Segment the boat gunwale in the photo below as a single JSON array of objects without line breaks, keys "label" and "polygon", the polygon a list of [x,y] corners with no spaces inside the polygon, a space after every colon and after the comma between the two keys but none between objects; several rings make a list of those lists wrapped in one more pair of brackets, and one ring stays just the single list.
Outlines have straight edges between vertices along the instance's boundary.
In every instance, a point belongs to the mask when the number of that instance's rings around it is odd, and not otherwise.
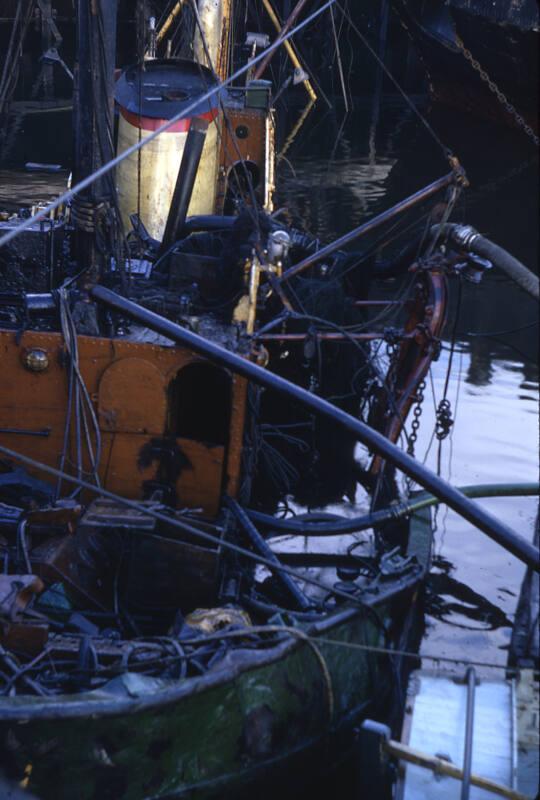
[{"label": "boat gunwale", "polygon": [[393,583],[388,592],[379,594],[372,602],[368,600],[363,607],[349,607],[307,627],[298,629],[300,635],[296,636],[285,626],[283,630],[285,640],[263,651],[267,658],[261,658],[261,651],[250,651],[239,664],[228,664],[198,677],[177,681],[177,685],[156,690],[141,697],[119,697],[112,695],[110,700],[102,697],[103,690],[68,695],[64,694],[51,697],[21,695],[0,698],[0,725],[7,722],[15,722],[22,724],[32,721],[66,720],[89,717],[93,719],[140,713],[157,710],[181,700],[185,697],[218,687],[235,679],[246,672],[276,663],[303,646],[313,647],[305,637],[317,636],[364,615],[367,609],[375,612],[375,607],[391,601],[404,592],[411,591],[422,579],[425,569]]}]

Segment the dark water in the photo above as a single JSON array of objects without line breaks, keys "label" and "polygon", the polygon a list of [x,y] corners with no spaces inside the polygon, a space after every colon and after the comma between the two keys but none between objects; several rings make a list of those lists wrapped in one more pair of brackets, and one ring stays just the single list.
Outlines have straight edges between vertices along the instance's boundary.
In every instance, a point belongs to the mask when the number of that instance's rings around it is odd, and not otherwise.
[{"label": "dark water", "polygon": [[[441,475],[458,486],[481,483],[525,482],[538,481],[538,308],[536,302],[494,269],[479,287],[464,282],[459,310],[457,281],[451,284],[451,302],[443,352],[432,368],[426,390],[416,455],[435,470],[440,459]],[[370,97],[357,98],[350,114],[314,112],[280,162],[278,182],[280,203],[288,206],[297,222],[325,240],[332,239],[449,171],[441,150],[402,98],[385,94],[377,112]],[[504,664],[517,597],[524,570],[518,561],[443,507],[437,513],[436,558],[432,584],[434,594],[423,651],[427,655],[476,659]],[[452,220],[471,224],[518,257],[532,270],[538,269],[538,165],[533,148],[521,133],[499,128],[442,109],[430,109],[426,99],[416,98],[418,105],[445,144],[451,148],[466,169],[471,184],[456,207]],[[507,498],[478,501],[521,535],[531,540],[538,501],[534,498]],[[437,443],[429,445],[449,363],[449,339],[456,324],[457,333],[448,391],[455,423],[439,454]],[[411,213],[404,226],[412,225],[421,214]],[[403,246],[403,237],[390,246],[390,250]]]}]

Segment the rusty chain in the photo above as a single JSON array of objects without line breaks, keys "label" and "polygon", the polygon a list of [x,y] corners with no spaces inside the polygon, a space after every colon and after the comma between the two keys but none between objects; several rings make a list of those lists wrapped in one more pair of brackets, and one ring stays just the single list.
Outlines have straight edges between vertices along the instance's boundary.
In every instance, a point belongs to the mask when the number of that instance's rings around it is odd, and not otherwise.
[{"label": "rusty chain", "polygon": [[416,404],[413,413],[413,419],[411,425],[411,432],[409,436],[407,451],[409,455],[414,456],[414,450],[418,434],[418,430],[420,426],[420,419],[423,410],[422,406],[424,398],[424,392],[426,385],[425,381],[423,381],[419,384],[416,396]]},{"label": "rusty chain", "polygon": [[532,128],[526,122],[509,100],[478,62],[464,44],[463,40],[456,34],[455,39],[457,45],[465,58],[479,75],[482,81],[485,82],[490,90],[513,118],[517,125],[530,137],[538,148],[540,140]]}]

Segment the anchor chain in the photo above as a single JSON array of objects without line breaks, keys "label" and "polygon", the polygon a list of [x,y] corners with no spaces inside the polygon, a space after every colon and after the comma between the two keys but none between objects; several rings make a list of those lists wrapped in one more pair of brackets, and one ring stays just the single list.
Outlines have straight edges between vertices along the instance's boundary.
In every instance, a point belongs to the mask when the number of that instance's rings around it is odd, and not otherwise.
[{"label": "anchor chain", "polygon": [[517,125],[530,137],[537,147],[540,145],[540,140],[531,127],[526,122],[523,117],[482,67],[472,54],[466,47],[462,39],[456,33],[455,38],[455,42],[465,58],[479,75],[482,81],[486,83],[490,91],[494,94],[505,109],[513,118]]},{"label": "anchor chain", "polygon": [[413,413],[413,419],[411,425],[411,433],[409,434],[407,451],[409,455],[414,456],[414,451],[420,425],[420,420],[423,410],[424,391],[426,387],[425,381],[423,381],[419,384],[416,396],[416,404]]}]

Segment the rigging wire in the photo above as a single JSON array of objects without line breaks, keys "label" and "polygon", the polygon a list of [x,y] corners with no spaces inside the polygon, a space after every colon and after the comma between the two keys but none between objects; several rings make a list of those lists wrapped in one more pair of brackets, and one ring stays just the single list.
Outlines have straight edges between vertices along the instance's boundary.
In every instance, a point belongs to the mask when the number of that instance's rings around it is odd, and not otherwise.
[{"label": "rigging wire", "polygon": [[540,319],[518,327],[499,331],[491,331],[475,332],[467,331],[457,335],[466,336],[472,338],[480,338],[484,337],[489,338],[500,336],[508,335],[530,329],[539,325]]},{"label": "rigging wire", "polygon": [[[61,288],[56,294],[60,315],[61,327],[69,363],[68,388],[68,399],[60,463],[62,472],[68,457],[68,453],[73,414],[75,418],[76,461],[75,466],[79,479],[83,475],[91,475],[98,487],[100,482],[97,470],[100,462],[102,448],[100,427],[91,400],[79,367],[78,341],[76,329],[71,313],[65,288]],[[83,427],[85,445],[91,468],[91,472],[86,472],[83,467],[83,461],[81,431],[81,422]],[[59,475],[55,494],[57,499],[60,495],[62,480]],[[92,427],[95,444],[94,448],[90,431]]]},{"label": "rigging wire", "polygon": [[[0,452],[16,461],[21,461],[34,468],[71,483],[81,488],[114,501],[126,507],[130,508],[209,543],[221,549],[226,549],[246,558],[254,563],[263,565],[274,571],[275,563],[268,559],[228,540],[195,527],[175,517],[152,508],[133,500],[128,499],[109,491],[101,486],[95,485],[77,477],[68,474],[35,459],[0,445]],[[299,581],[313,585],[327,593],[344,599],[375,615],[375,611],[360,598],[333,586],[329,586],[313,577],[302,573],[284,564],[280,564],[279,569]],[[177,544],[179,540],[140,529],[133,529],[136,535],[149,537],[158,541],[169,542]]]},{"label": "rigging wire", "polygon": [[[387,396],[387,399],[394,413],[400,420],[404,426],[404,420],[397,406],[386,377],[380,370],[372,358],[366,347],[352,336],[349,331],[332,322],[313,315],[291,312],[288,318],[299,320],[303,319],[326,326],[340,333],[357,349],[361,352],[366,362],[366,368],[370,369],[375,378],[379,381]],[[404,434],[408,442],[408,435],[403,428]]]},{"label": "rigging wire", "polygon": [[384,72],[394,85],[405,101],[421,122],[441,149],[444,155],[453,167],[455,166],[455,155],[449,147],[445,145],[426,118],[420,111],[376,52],[372,47],[367,39],[354,22],[348,12],[343,6],[339,0],[336,0],[336,6],[347,20],[351,28],[356,34]]}]

